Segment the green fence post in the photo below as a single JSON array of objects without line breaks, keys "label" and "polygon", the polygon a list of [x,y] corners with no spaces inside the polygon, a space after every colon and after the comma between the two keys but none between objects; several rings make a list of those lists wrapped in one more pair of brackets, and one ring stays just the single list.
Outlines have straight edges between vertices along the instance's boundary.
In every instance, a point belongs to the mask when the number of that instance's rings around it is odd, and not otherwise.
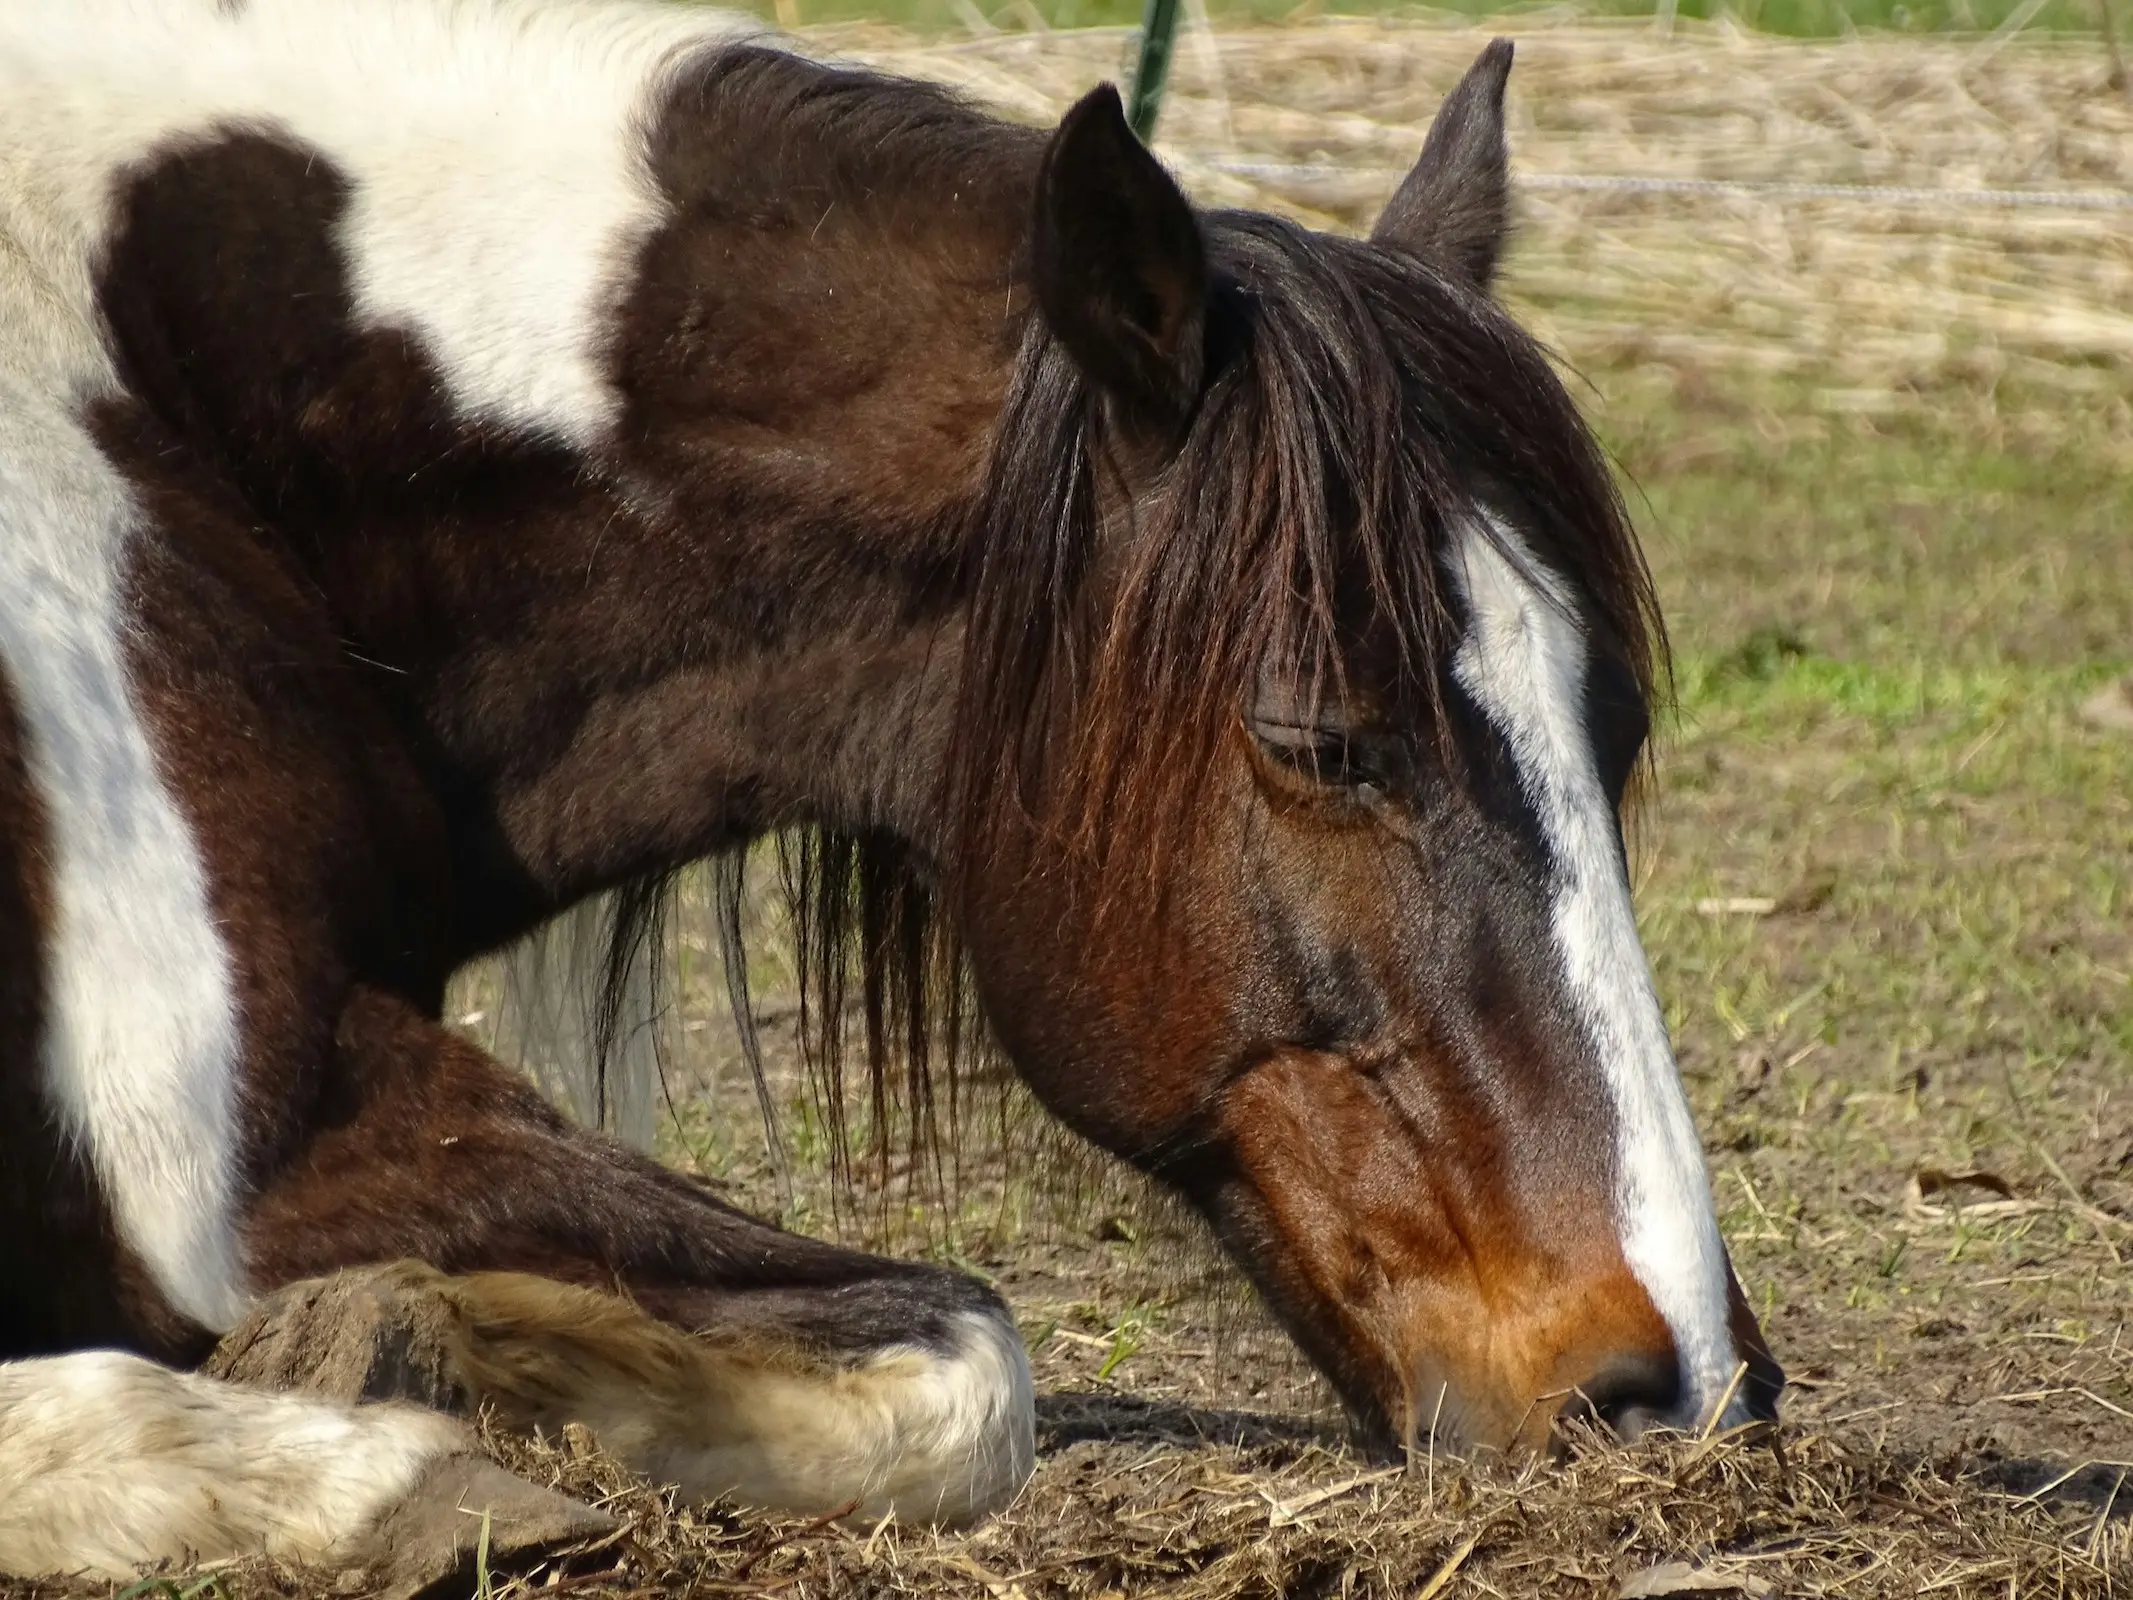
[{"label": "green fence post", "polygon": [[1178,0],[1147,0],[1128,112],[1129,123],[1139,139],[1151,145],[1166,83],[1178,22]]}]

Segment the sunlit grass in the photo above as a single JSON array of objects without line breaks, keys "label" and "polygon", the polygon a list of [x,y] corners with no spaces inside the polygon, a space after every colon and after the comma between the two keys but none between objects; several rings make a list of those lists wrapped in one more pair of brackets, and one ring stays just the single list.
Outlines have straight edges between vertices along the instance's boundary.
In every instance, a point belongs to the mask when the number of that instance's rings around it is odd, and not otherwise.
[{"label": "sunlit grass", "polygon": [[[1833,38],[1872,28],[1917,34],[1989,32],[2013,19],[2020,28],[2042,32],[2098,32],[2097,0],[2049,0],[2033,12],[2018,0],[1782,0],[1679,0],[1674,16],[1701,21],[1725,16],[1748,28],[1803,38]],[[751,0],[733,9],[756,12],[788,28],[826,21],[884,21],[928,32],[976,32],[1030,28],[1129,28],[1141,22],[1142,0]],[[1452,0],[1429,6],[1370,0],[1211,0],[1206,11],[1217,21],[1280,21],[1317,15],[1514,17],[1520,13],[1559,14],[1559,6],[1491,4],[1491,0]],[[1583,0],[1577,10],[1592,17],[1652,17],[1660,8],[1650,0]]]},{"label": "sunlit grass", "polygon": [[[2051,0],[2032,12],[2023,0],[1744,0],[1679,0],[1674,15],[1695,21],[1727,16],[1743,26],[1788,36],[1833,37],[1870,29],[1925,33],[1990,31],[2016,18],[2021,28],[2038,31],[2092,33],[2100,26],[2095,0]],[[1144,8],[1140,0],[751,0],[743,6],[785,26],[832,22],[881,21],[921,30],[951,32],[1139,25]],[[1357,0],[1209,0],[1208,13],[1218,22],[1273,22],[1320,14],[1501,16],[1545,9],[1538,6],[1455,0],[1434,6]],[[1577,8],[1590,16],[1653,16],[1660,8],[1650,0],[1587,0]]]}]

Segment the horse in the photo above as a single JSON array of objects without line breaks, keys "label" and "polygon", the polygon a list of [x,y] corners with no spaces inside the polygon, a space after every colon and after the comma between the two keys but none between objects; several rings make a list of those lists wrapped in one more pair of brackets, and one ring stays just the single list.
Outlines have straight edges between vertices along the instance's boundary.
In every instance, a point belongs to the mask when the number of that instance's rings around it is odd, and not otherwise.
[{"label": "horse", "polygon": [[438,1415],[222,1384],[192,1369],[267,1296],[346,1268],[386,1264],[449,1306],[482,1397],[526,1427],[581,1422],[657,1478],[798,1511],[965,1523],[1009,1501],[1033,1469],[1033,1380],[1009,1308],[977,1278],[787,1233],[552,1106],[440,1018],[454,971],[605,895],[623,958],[686,865],[800,839],[817,995],[857,982],[875,1082],[901,1060],[921,1093],[952,1042],[982,1033],[1065,1127],[1182,1196],[1341,1397],[1366,1448],[1543,1447],[1572,1414],[1622,1432],[1771,1419],[1782,1380],[1734,1276],[1633,911],[1620,821],[1666,668],[1655,594],[1605,460],[1543,352],[1491,294],[1509,215],[1503,40],[1480,53],[1367,239],[1192,204],[1100,86],[1048,130],[1005,124],[939,89],[819,60],[730,16],[629,0],[18,0],[0,16],[0,1425],[0,1569],[124,1571],[178,1554],[345,1555],[465,1438]]}]

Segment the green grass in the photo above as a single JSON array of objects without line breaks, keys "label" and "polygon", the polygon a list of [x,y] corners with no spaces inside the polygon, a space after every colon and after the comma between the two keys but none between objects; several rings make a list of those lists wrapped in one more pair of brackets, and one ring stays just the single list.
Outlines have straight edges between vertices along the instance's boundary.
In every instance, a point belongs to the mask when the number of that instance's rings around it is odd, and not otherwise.
[{"label": "green grass", "polygon": [[[2133,740],[2085,725],[2076,710],[2097,685],[2133,667],[2133,480],[2074,413],[2049,452],[2013,450],[1970,410],[1924,406],[1873,426],[1814,422],[1806,394],[1729,382],[1675,385],[1630,370],[1596,375],[1605,428],[1630,480],[1676,644],[1676,699],[1640,844],[1642,918],[1740,1270],[1793,1369],[1829,1383],[1795,1401],[1796,1415],[1869,1415],[1922,1439],[1989,1425],[2036,1448],[2122,1457],[2133,1437],[2133,1370],[2126,1334],[2133,1307],[2133,1013]],[[1906,1183],[1922,1168],[1992,1171],[2020,1198],[2012,1209],[1932,1216],[1907,1207]],[[1772,916],[1723,912],[1744,899],[1779,902]],[[2073,1397],[2053,1416],[2044,1391]]]},{"label": "green grass", "polygon": [[[1765,635],[1751,633],[1742,651],[1687,659],[1677,665],[1678,714],[1701,733],[1722,726],[1729,734],[1805,738],[1827,724],[1849,724],[1882,736],[1929,728],[1946,735],[1994,728],[2042,702],[2068,704],[2110,678],[2117,664],[2108,660],[2074,668],[1966,667],[1920,660],[1889,667],[1801,654],[1768,666],[1759,652]],[[1786,649],[1798,648],[1792,636],[1780,636]]]}]

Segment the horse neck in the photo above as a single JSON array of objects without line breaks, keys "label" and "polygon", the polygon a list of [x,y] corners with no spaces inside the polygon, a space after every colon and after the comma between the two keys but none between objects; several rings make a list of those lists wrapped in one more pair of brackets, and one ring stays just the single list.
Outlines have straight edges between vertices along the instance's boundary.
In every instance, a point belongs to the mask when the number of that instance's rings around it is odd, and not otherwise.
[{"label": "horse neck", "polygon": [[531,446],[499,480],[491,516],[468,517],[463,496],[424,533],[434,556],[432,596],[449,596],[458,615],[422,676],[425,726],[482,791],[507,852],[554,901],[691,859],[794,820],[889,831],[929,854],[937,845],[940,762],[960,657],[965,549],[996,418],[1028,311],[1015,276],[1037,147],[1031,135],[984,122],[911,86],[837,74],[775,52],[751,51],[676,91],[653,153],[675,220],[649,237],[614,323],[613,360],[623,410],[608,447],[586,454]]},{"label": "horse neck", "polygon": [[[441,283],[446,310],[380,318],[367,229],[393,234],[392,188],[276,134],[238,130],[154,169],[125,196],[108,297],[126,396],[99,420],[108,448],[155,474],[175,443],[198,455],[319,596],[355,671],[406,730],[445,812],[474,944],[507,938],[563,903],[792,821],[891,831],[929,851],[940,755],[959,652],[963,542],[1027,307],[1015,274],[1039,143],[914,86],[828,70],[778,51],[742,48],[713,53],[678,77],[649,119],[657,203],[599,248],[632,265],[591,311],[592,331],[529,324],[525,299],[496,307]],[[496,216],[435,242],[441,262],[497,243]],[[564,249],[543,209],[558,196],[520,196],[539,249]],[[514,294],[527,281],[523,263],[502,259],[469,269]],[[553,418],[529,413],[548,372],[560,370]],[[454,337],[453,317],[496,321],[486,338]],[[423,248],[401,218],[393,249]]]}]

